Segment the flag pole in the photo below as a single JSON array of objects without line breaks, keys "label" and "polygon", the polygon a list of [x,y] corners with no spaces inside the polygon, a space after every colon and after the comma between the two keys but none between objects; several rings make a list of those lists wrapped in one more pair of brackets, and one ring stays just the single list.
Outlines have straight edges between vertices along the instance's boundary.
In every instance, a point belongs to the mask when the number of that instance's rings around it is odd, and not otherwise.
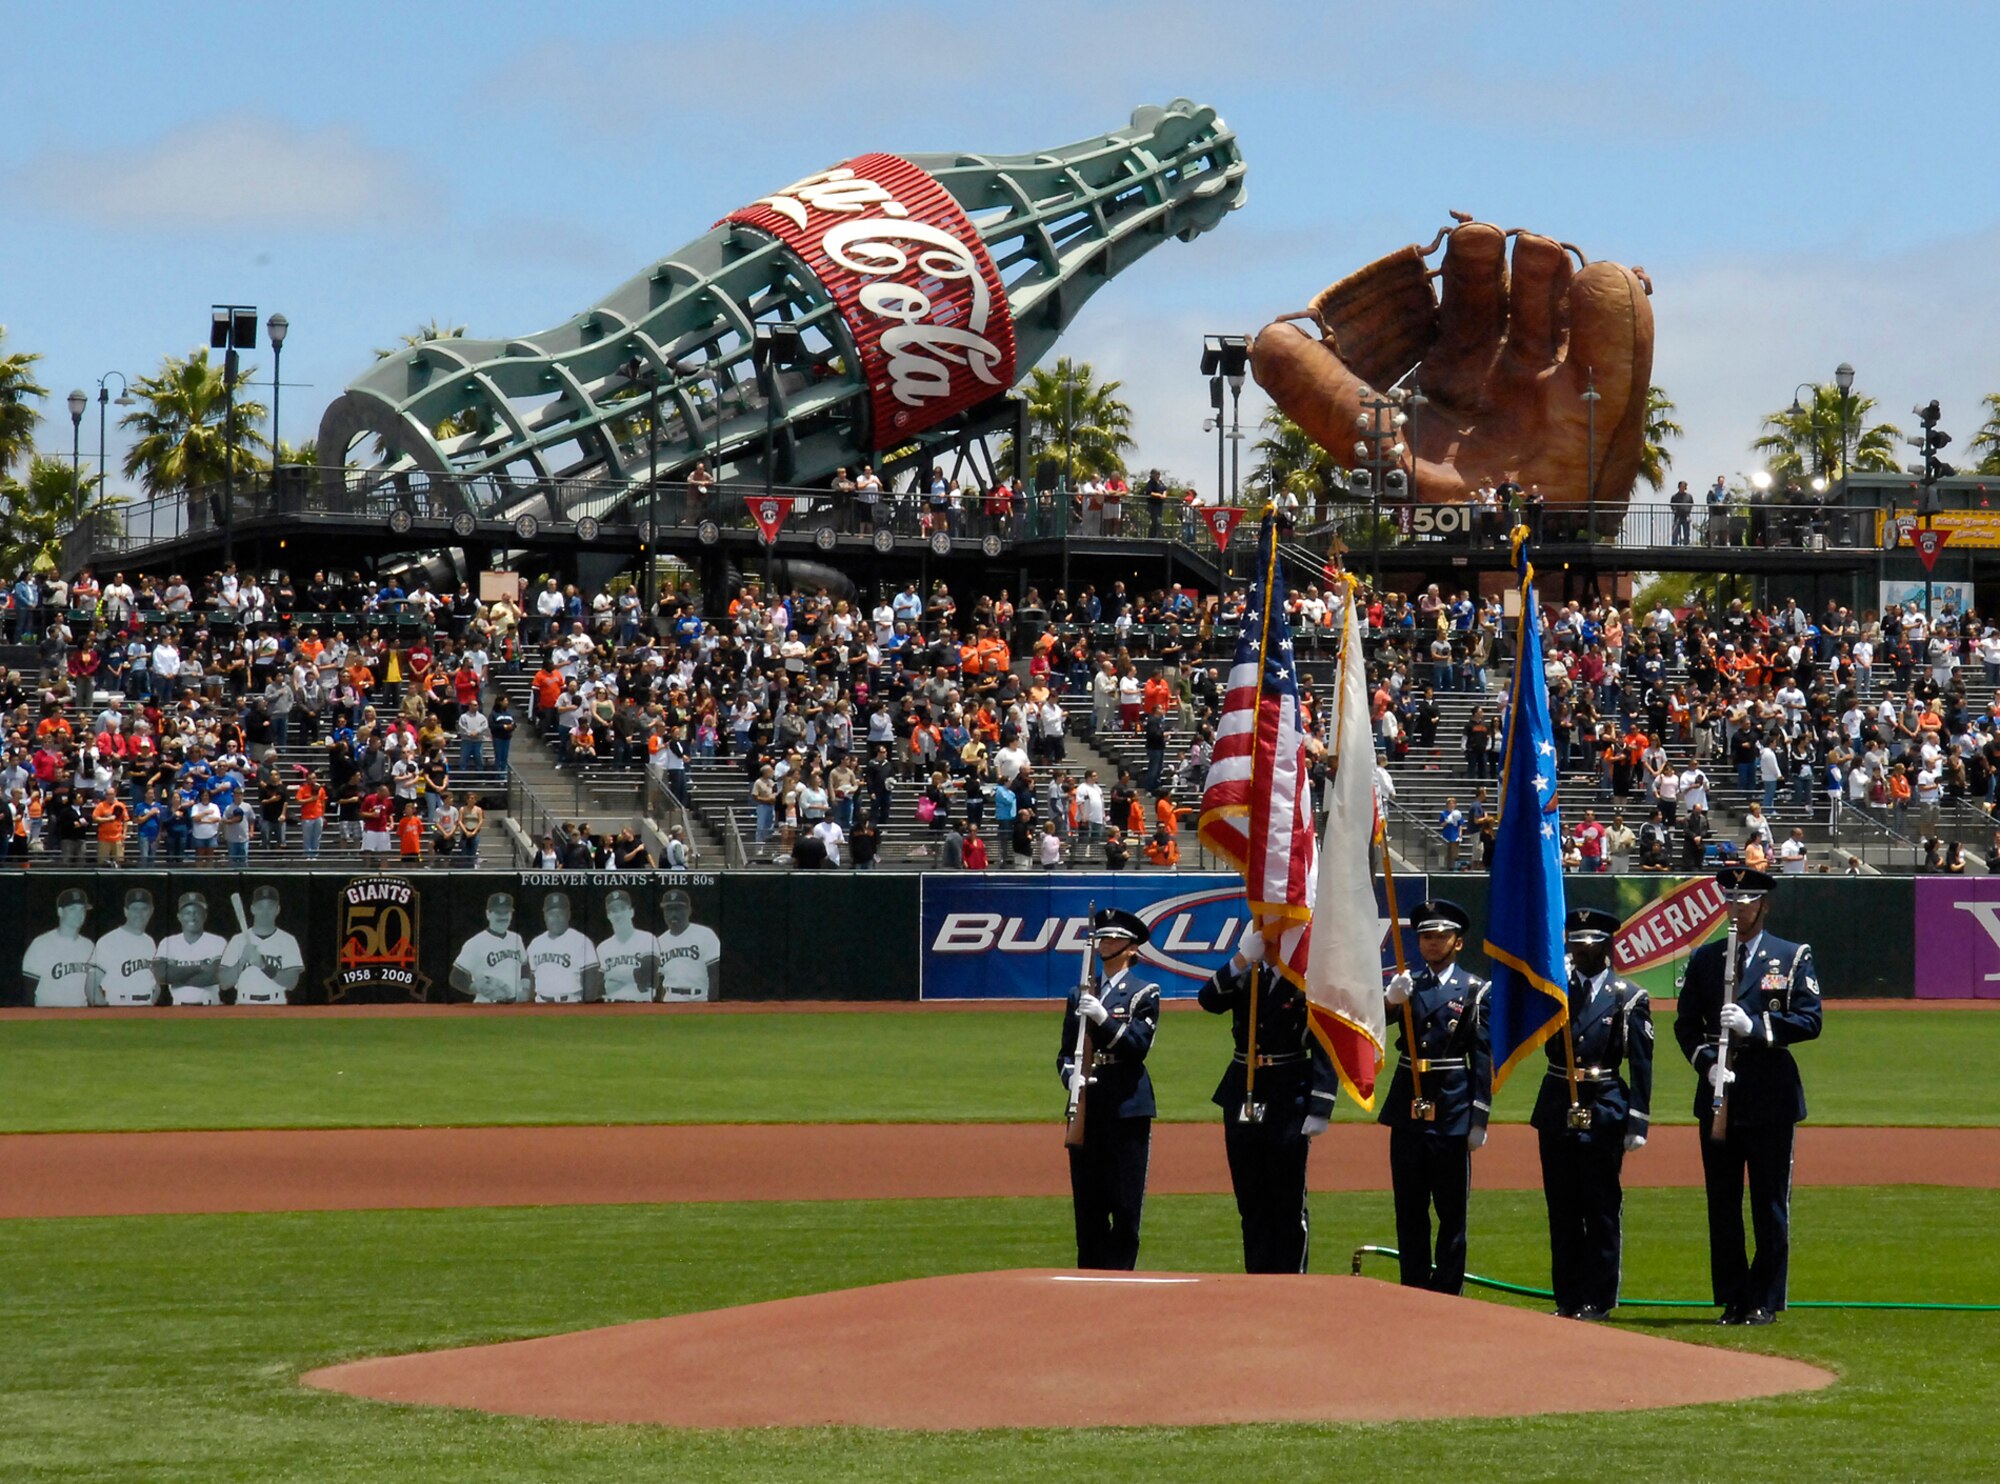
[{"label": "flag pole", "polygon": [[[1399,975],[1408,972],[1402,936],[1402,918],[1398,904],[1391,850],[1388,843],[1385,821],[1381,821],[1378,808],[1377,836],[1381,847],[1386,900],[1391,919],[1390,927],[1394,962]],[[1406,1039],[1405,1043],[1406,1059],[1411,1069],[1413,1108],[1424,1103],[1418,1046],[1410,1000],[1406,997],[1400,1006]]]},{"label": "flag pole", "polygon": [[[1269,535],[1269,553],[1263,580],[1261,607],[1263,611],[1259,637],[1257,690],[1252,714],[1252,758],[1257,756],[1257,738],[1262,726],[1261,702],[1268,655],[1268,639],[1273,616],[1270,611],[1277,557],[1276,529],[1273,520],[1276,504],[1267,504],[1261,518],[1266,528],[1259,536]],[[1262,1122],[1262,1110],[1254,1101],[1261,971],[1259,965],[1252,965],[1247,1029],[1244,1101],[1239,1111],[1239,1122]],[[1276,945],[1266,942],[1265,960]],[[1249,887],[1246,855],[1246,892]],[[1261,934],[1263,925],[1256,923]]]},{"label": "flag pole", "polygon": [[[1532,588],[1533,568],[1527,552],[1528,530],[1524,526],[1515,532],[1518,567],[1518,592],[1521,604],[1520,625],[1521,642],[1517,644],[1515,672],[1510,693],[1507,721],[1509,749],[1513,745],[1520,709],[1520,690],[1523,680],[1520,670],[1520,659],[1526,648],[1525,639],[1528,624],[1537,621],[1532,610]],[[1570,1129],[1588,1125],[1588,1116],[1581,1111],[1572,1015],[1565,1001],[1561,1028],[1562,1032],[1568,1100],[1567,1125]],[[1503,782],[1502,808],[1504,812],[1507,782]]]}]

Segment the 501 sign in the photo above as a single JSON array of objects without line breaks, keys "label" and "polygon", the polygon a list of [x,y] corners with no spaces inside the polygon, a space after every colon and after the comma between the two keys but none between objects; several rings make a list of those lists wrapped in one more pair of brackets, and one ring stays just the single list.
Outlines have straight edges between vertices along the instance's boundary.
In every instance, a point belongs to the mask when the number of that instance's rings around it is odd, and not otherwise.
[{"label": "501 sign", "polygon": [[1476,528],[1479,508],[1471,505],[1441,504],[1402,505],[1394,511],[1398,530],[1403,537],[1426,538],[1470,536]]}]

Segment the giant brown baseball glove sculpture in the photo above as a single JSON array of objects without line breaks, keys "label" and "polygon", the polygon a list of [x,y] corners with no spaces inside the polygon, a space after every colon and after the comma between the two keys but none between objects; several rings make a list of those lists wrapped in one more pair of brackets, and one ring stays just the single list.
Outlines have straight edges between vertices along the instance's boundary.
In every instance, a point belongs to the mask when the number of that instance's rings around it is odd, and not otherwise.
[{"label": "giant brown baseball glove sculpture", "polygon": [[[1550,504],[1583,503],[1591,490],[1588,384],[1600,394],[1595,421],[1596,497],[1601,504],[1624,505],[1638,471],[1655,332],[1645,272],[1609,262],[1590,263],[1575,248],[1529,232],[1511,232],[1452,213],[1458,219],[1425,249],[1410,245],[1351,274],[1318,295],[1306,313],[1286,316],[1254,337],[1252,372],[1280,408],[1337,461],[1353,468],[1362,403],[1406,378],[1424,394],[1404,431],[1414,455],[1417,498],[1434,502],[1459,500],[1485,480],[1538,484]],[[1321,333],[1316,339],[1292,321],[1311,321]],[[1426,261],[1444,243],[1441,269]],[[1514,237],[1510,274],[1506,240]]]}]

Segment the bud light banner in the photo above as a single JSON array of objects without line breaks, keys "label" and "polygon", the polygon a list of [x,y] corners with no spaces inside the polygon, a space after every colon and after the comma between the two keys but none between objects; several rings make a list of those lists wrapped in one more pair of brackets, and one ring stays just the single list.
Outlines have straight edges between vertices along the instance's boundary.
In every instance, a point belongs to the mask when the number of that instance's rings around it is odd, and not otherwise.
[{"label": "bud light banner", "polygon": [[[1112,907],[1130,911],[1148,924],[1152,938],[1142,951],[1141,969],[1157,979],[1166,998],[1190,998],[1231,956],[1248,921],[1242,879],[1233,873],[1022,875],[928,873],[923,877],[921,995],[924,1000],[1063,999],[1084,974],[1089,912]],[[1425,896],[1425,878],[1398,876],[1398,900],[1413,904]],[[1377,902],[1382,907],[1382,883],[1377,879]]]}]

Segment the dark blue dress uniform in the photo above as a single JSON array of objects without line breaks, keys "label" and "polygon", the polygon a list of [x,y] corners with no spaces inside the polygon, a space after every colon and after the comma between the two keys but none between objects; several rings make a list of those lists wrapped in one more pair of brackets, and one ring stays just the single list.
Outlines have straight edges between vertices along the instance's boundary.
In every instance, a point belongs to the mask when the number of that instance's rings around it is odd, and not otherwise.
[{"label": "dark blue dress uniform", "polygon": [[[1819,1037],[1822,1027],[1822,1004],[1811,948],[1764,932],[1738,949],[1742,959],[1734,998],[1753,1022],[1750,1036],[1731,1039],[1731,1063],[1737,1076],[1728,1089],[1726,1138],[1711,1139],[1712,1090],[1707,1078],[1716,1059],[1724,992],[1726,941],[1704,945],[1691,956],[1677,1007],[1675,1037],[1699,1076],[1693,1110],[1702,1132],[1701,1149],[1707,1195],[1713,1297],[1727,1322],[1765,1322],[1786,1307],[1789,1247],[1789,1206],[1795,1127],[1808,1113],[1801,1079],[1789,1046]],[[1727,890],[1746,878],[1768,892],[1771,878],[1745,868],[1732,868],[1717,876]],[[1746,1261],[1742,1207],[1746,1172],[1756,1255]]]},{"label": "dark blue dress uniform", "polygon": [[1572,1044],[1578,1072],[1577,1099],[1589,1116],[1588,1127],[1571,1128],[1567,1054],[1560,1032],[1544,1043],[1549,1062],[1530,1121],[1537,1132],[1550,1231],[1552,1287],[1558,1312],[1571,1316],[1598,1317],[1614,1308],[1618,1299],[1622,1234],[1622,1164],[1628,1135],[1648,1136],[1653,1070],[1654,1035],[1647,990],[1615,976],[1609,968],[1589,977],[1572,966],[1568,982]]},{"label": "dark blue dress uniform", "polygon": [[[1413,987],[1409,1002],[1416,1044],[1409,1044],[1399,1007],[1389,1006],[1388,1021],[1395,1028],[1399,1059],[1377,1120],[1390,1129],[1390,1160],[1402,1284],[1453,1294],[1462,1292],[1465,1272],[1470,1175],[1470,1134],[1485,1129],[1489,1117],[1492,1077],[1486,982],[1455,963],[1440,973],[1424,963],[1411,967]],[[1424,1098],[1434,1106],[1432,1119],[1413,1116],[1414,1086],[1410,1058],[1417,1058]],[[1434,1208],[1438,1222],[1434,1249],[1430,1221]],[[1419,906],[1411,915],[1421,925],[1425,908]]]},{"label": "dark blue dress uniform", "polygon": [[[1156,1113],[1155,1095],[1145,1064],[1158,1024],[1160,990],[1130,965],[1095,990],[1110,1017],[1091,1031],[1093,1083],[1084,1090],[1084,1143],[1068,1149],[1079,1268],[1131,1270],[1136,1264],[1149,1155],[1151,1123]],[[1067,1088],[1077,1039],[1079,988],[1068,996],[1057,1066]]]},{"label": "dark blue dress uniform", "polygon": [[[1226,964],[1200,988],[1197,1000],[1205,1011],[1231,1014],[1234,1054],[1211,1099],[1223,1112],[1225,1145],[1242,1231],[1246,1273],[1304,1273],[1308,1266],[1310,1229],[1306,1185],[1310,1141],[1303,1128],[1308,1117],[1331,1118],[1339,1083],[1330,1058],[1311,1031],[1304,994],[1269,966],[1255,963],[1239,974]],[[1248,1069],[1251,987],[1257,982],[1256,1075],[1250,1088],[1254,1102],[1264,1110],[1261,1122],[1242,1121]]]}]

